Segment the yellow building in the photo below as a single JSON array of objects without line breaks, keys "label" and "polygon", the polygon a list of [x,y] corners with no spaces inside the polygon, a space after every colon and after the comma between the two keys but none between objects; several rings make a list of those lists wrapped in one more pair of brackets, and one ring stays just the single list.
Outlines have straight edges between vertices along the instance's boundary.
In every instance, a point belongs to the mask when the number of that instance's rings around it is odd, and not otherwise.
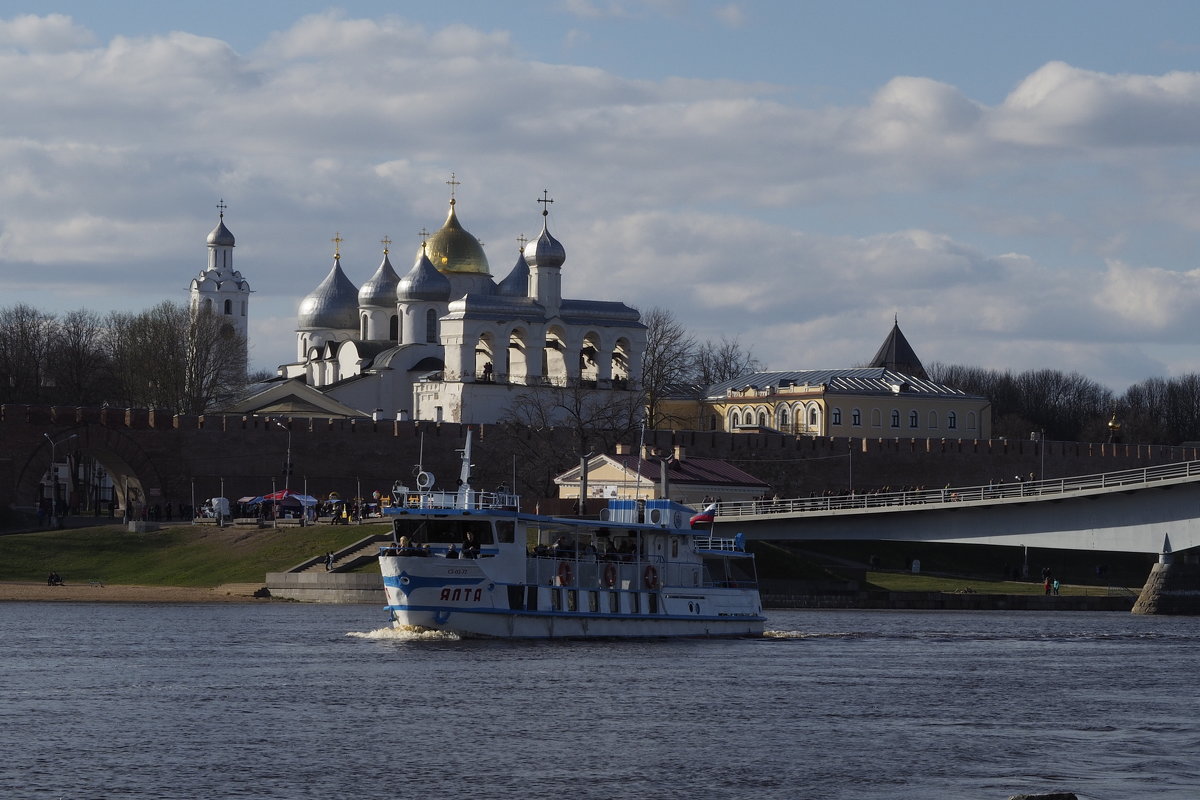
[{"label": "yellow building", "polygon": [[868,367],[831,370],[767,371],[749,374],[708,387],[701,395],[690,398],[676,397],[661,404],[669,428],[737,432],[776,430],[799,435],[878,438],[991,438],[991,407],[989,399],[929,380],[921,363],[896,324]]}]

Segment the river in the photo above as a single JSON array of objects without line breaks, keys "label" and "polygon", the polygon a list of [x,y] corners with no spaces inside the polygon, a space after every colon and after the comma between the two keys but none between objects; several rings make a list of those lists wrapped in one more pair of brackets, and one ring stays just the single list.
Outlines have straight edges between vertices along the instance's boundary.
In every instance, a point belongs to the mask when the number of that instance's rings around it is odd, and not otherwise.
[{"label": "river", "polygon": [[382,629],[384,613],[376,607],[287,604],[175,605],[0,603],[0,796],[7,798],[556,798],[1003,799],[1020,792],[1072,791],[1089,800],[1197,797],[1200,790],[1199,620],[1113,613],[770,611],[771,635],[760,640],[493,642],[404,636]]}]

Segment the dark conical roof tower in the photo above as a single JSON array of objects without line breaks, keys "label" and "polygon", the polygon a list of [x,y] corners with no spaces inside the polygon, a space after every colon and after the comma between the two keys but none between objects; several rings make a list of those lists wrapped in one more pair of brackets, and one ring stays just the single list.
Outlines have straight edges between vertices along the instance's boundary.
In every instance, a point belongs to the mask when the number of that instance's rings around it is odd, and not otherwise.
[{"label": "dark conical roof tower", "polygon": [[920,360],[900,329],[898,325],[898,318],[894,318],[894,326],[868,366],[874,368],[884,368],[915,377],[928,380],[928,376]]}]

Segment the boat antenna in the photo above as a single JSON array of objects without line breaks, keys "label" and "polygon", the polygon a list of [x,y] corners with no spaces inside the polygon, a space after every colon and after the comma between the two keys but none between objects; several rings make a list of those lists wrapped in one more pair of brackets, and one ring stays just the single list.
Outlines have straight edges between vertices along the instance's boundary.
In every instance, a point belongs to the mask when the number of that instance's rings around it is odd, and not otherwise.
[{"label": "boat antenna", "polygon": [[637,463],[637,469],[635,475],[635,499],[640,500],[641,482],[641,471],[644,451],[645,427],[645,419],[643,418],[640,428],[640,432]]}]

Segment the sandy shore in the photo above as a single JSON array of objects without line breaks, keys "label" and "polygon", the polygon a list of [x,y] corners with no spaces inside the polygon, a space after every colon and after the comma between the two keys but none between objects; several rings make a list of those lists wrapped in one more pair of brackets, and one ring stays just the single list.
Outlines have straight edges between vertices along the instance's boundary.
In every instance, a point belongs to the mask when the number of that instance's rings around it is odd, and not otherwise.
[{"label": "sandy shore", "polygon": [[262,588],[262,584],[229,584],[213,588],[173,587],[129,585],[91,585],[86,583],[49,586],[42,582],[0,582],[0,601],[51,602],[112,602],[137,603],[279,602],[266,598],[256,598],[253,593]]}]

